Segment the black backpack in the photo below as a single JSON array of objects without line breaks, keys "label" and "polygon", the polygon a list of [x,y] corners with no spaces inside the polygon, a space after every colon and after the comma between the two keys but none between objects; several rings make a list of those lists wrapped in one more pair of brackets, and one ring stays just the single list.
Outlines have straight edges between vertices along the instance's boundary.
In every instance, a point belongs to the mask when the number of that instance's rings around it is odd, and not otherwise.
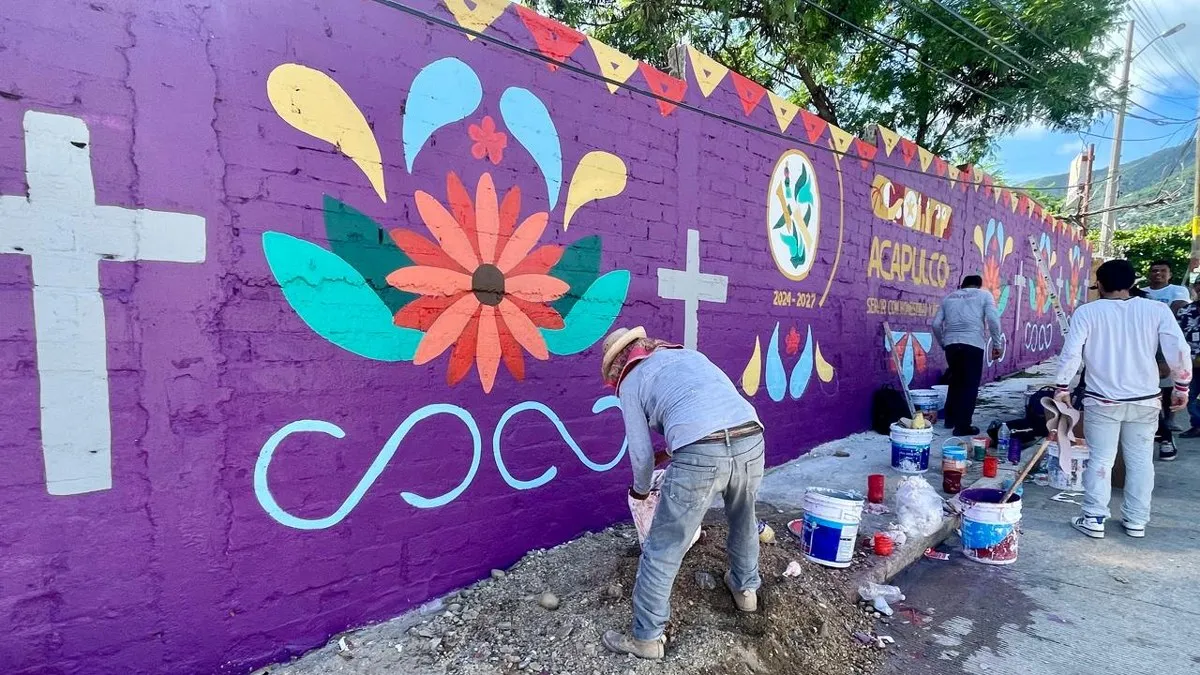
[{"label": "black backpack", "polygon": [[878,433],[886,435],[890,434],[890,425],[909,415],[908,406],[904,394],[889,385],[885,385],[873,394],[871,414],[872,418],[872,428]]}]

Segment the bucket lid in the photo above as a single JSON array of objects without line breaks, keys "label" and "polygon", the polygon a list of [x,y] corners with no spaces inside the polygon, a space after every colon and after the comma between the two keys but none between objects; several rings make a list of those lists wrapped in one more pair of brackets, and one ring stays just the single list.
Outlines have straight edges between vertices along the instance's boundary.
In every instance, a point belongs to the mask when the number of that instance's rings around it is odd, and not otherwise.
[{"label": "bucket lid", "polygon": [[[970,488],[959,493],[958,500],[966,506],[978,503],[1000,505],[1000,501],[1006,491],[1005,489],[987,488]],[[1005,504],[1009,505],[1018,504],[1021,500],[1021,495],[1014,493]]]},{"label": "bucket lid", "polygon": [[814,494],[824,498],[845,501],[851,503],[858,503],[864,501],[864,496],[860,493],[853,490],[840,490],[831,488],[815,487],[809,487],[806,491],[806,496],[809,494]]}]

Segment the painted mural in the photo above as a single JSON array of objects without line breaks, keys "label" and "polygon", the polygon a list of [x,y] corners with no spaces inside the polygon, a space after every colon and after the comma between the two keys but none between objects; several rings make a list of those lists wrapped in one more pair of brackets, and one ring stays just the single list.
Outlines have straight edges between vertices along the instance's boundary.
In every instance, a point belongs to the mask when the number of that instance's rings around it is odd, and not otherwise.
[{"label": "painted mural", "polygon": [[[0,659],[14,673],[53,666],[63,673],[244,672],[320,644],[345,627],[386,619],[542,548],[625,518],[628,469],[618,400],[600,382],[598,344],[613,327],[632,325],[706,353],[760,411],[772,465],[868,426],[870,394],[884,383],[932,384],[946,363],[929,326],[941,300],[967,274],[980,274],[1001,311],[1003,357],[988,364],[991,377],[1052,356],[1062,342],[1049,300],[1052,289],[1070,310],[1085,300],[1092,252],[1077,232],[975,167],[953,165],[885,127],[858,139],[688,46],[686,73],[666,73],[506,0],[411,0],[401,9],[367,1],[227,3],[219,14],[118,3],[29,3],[0,18],[13,37],[0,59],[12,90],[0,93],[0,386],[0,472],[7,519],[0,613],[13,627]],[[1049,282],[1037,270],[1028,237],[1050,265]],[[62,23],[89,28],[63,41]]]}]

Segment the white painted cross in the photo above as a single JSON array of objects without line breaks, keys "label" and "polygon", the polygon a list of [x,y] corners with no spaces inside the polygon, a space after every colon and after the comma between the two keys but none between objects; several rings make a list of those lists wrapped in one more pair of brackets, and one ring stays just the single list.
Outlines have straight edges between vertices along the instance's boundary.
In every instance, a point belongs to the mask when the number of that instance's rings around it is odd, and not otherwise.
[{"label": "white painted cross", "polygon": [[57,496],[111,489],[111,427],[108,382],[105,313],[99,286],[99,260],[203,262],[206,249],[205,218],[195,215],[96,205],[91,165],[89,130],[82,119],[27,110],[24,119],[28,196],[0,196],[0,253],[22,253],[31,257],[37,362],[40,388],[41,432],[47,491]]},{"label": "white painted cross", "polygon": [[665,299],[684,300],[684,346],[690,349],[697,349],[699,301],[725,303],[727,300],[728,276],[700,273],[699,231],[690,228],[687,232],[686,264],[684,270],[661,268],[657,270],[659,282],[658,295]]}]

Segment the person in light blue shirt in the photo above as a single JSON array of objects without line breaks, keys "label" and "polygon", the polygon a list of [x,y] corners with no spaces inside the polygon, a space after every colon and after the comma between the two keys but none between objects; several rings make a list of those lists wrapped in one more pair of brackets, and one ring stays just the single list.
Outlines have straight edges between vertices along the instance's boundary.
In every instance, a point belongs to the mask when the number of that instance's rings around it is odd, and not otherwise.
[{"label": "person in light blue shirt", "polygon": [[602,641],[610,651],[656,660],[664,656],[664,631],[670,616],[669,595],[683,558],[716,495],[722,495],[729,527],[727,546],[731,567],[724,580],[739,611],[757,611],[757,590],[761,584],[758,561],[759,547],[755,502],[765,467],[763,428],[752,405],[738,393],[726,374],[699,352],[647,337],[643,327],[614,330],[603,342],[602,376],[606,384],[615,388],[621,405],[633,474],[629,497],[639,501],[650,495],[655,459],[651,430],[666,437],[665,453],[671,457],[650,530],[643,544],[634,590],[632,635],[617,631],[606,631]]}]

